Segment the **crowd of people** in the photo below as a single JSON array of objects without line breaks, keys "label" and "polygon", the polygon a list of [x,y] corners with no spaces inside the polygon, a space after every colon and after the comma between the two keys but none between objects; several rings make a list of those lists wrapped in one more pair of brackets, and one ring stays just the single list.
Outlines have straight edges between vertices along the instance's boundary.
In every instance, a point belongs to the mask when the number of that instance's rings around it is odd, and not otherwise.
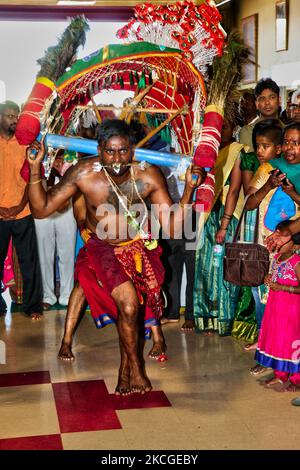
[{"label": "crowd of people", "polygon": [[[57,303],[67,308],[65,330],[59,354],[60,360],[73,361],[72,344],[73,336],[82,313],[88,304],[97,327],[101,328],[110,323],[116,323],[119,338],[120,364],[116,394],[144,393],[151,390],[151,383],[146,373],[142,350],[143,340],[152,333],[154,342],[149,357],[165,360],[166,346],[161,326],[180,321],[180,293],[182,289],[182,274],[185,266],[187,282],[185,300],[185,320],[181,328],[183,332],[195,331],[205,335],[231,335],[235,320],[241,320],[256,328],[257,337],[244,347],[246,351],[255,351],[256,365],[249,370],[254,376],[272,370],[274,375],[264,383],[267,388],[283,391],[296,390],[300,385],[300,358],[296,355],[297,341],[300,337],[300,211],[300,89],[289,95],[286,110],[280,114],[280,89],[272,79],[268,78],[259,81],[253,92],[247,91],[240,100],[239,117],[225,114],[220,147],[215,167],[215,193],[211,211],[206,216],[200,235],[201,243],[189,249],[181,227],[187,219],[195,226],[193,203],[194,192],[204,181],[206,174],[201,167],[193,165],[186,171],[185,183],[175,182],[175,193],[170,185],[170,175],[164,176],[160,169],[152,165],[141,166],[133,161],[134,147],[137,142],[136,129],[117,119],[106,120],[90,133],[98,140],[98,156],[82,158],[64,174],[63,154],[57,155],[50,178],[46,182],[41,165],[45,150],[43,144],[35,142],[27,149],[18,143],[14,135],[19,115],[19,106],[9,101],[0,104],[0,271],[2,290],[14,283],[14,272],[20,271],[22,287],[22,310],[33,320],[41,320],[43,313]],[[255,227],[258,223],[259,243],[268,245],[270,252],[270,271],[263,285],[251,288],[234,285],[224,280],[223,263],[216,259],[216,254],[223,256],[225,243],[233,239],[244,206],[246,210],[243,238],[253,242]],[[160,244],[152,237],[149,222],[149,206],[163,229]],[[75,262],[76,226],[83,240]],[[0,314],[6,314],[6,304],[0,295]],[[56,291],[55,274],[59,269],[60,293]],[[25,160],[30,169],[27,182],[23,173]],[[245,327],[237,338],[245,340]],[[162,290],[169,301],[164,305]]]}]

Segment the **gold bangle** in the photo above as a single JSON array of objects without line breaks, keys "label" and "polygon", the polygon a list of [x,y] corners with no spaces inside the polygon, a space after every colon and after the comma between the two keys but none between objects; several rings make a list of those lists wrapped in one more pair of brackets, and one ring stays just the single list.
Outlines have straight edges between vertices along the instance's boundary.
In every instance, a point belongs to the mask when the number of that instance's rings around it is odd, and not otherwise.
[{"label": "gold bangle", "polygon": [[228,227],[220,227],[220,230],[224,230],[227,231]]},{"label": "gold bangle", "polygon": [[31,185],[39,183],[43,180],[40,178],[39,180],[32,182],[28,182],[29,185]]},{"label": "gold bangle", "polygon": [[290,293],[294,293],[295,289],[295,287],[294,286],[290,286]]}]

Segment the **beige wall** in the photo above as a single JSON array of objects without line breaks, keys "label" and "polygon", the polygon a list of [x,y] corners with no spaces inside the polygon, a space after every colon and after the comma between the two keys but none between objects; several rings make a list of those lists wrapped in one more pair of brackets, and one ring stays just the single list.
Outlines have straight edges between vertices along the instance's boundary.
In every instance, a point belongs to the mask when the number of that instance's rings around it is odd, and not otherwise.
[{"label": "beige wall", "polygon": [[293,87],[296,81],[300,81],[300,0],[289,0],[289,23],[288,50],[275,52],[275,6],[276,0],[238,0],[239,6],[239,16],[238,20],[239,29],[241,26],[241,19],[249,16],[258,13],[258,79],[270,76],[282,87]]}]

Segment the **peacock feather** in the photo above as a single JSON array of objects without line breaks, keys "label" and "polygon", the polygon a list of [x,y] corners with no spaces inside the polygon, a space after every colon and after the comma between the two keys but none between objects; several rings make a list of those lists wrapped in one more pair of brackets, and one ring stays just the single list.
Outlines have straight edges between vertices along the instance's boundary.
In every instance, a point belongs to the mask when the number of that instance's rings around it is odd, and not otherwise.
[{"label": "peacock feather", "polygon": [[71,19],[70,24],[63,33],[56,46],[52,46],[47,49],[43,58],[38,59],[37,62],[41,67],[41,68],[37,76],[47,77],[54,82],[64,73],[66,68],[70,66],[76,58],[77,50],[79,46],[84,46],[86,38],[86,33],[89,29],[88,23],[84,15],[80,15]]}]

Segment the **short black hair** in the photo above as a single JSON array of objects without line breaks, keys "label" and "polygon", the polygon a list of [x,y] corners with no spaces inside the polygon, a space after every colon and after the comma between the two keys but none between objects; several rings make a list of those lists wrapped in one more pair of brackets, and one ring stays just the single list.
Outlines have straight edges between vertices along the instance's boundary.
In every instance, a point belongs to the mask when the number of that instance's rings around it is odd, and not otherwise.
[{"label": "short black hair", "polygon": [[7,100],[5,101],[0,103],[0,114],[4,112],[7,109],[13,109],[19,112],[19,108],[18,104],[12,101]]},{"label": "short black hair", "polygon": [[99,145],[107,141],[111,138],[116,136],[129,139],[130,145],[134,145],[136,142],[136,137],[134,132],[130,125],[128,125],[125,121],[118,119],[107,119],[98,126],[97,133],[97,138]]},{"label": "short black hair", "polygon": [[283,129],[281,124],[278,119],[265,119],[258,122],[254,127],[252,135],[253,147],[256,152],[257,146],[256,141],[257,137],[262,136],[266,137],[273,143],[277,146],[277,145],[281,145],[283,136]]},{"label": "short black hair", "polygon": [[300,131],[300,123],[298,122],[292,122],[291,124],[287,125],[284,129],[284,134],[289,130],[295,130]]},{"label": "short black hair", "polygon": [[276,82],[271,79],[272,78],[261,78],[263,79],[259,80],[254,90],[254,94],[256,99],[260,96],[265,89],[270,89],[279,96],[280,94],[280,89]]},{"label": "short black hair", "polygon": [[[281,222],[276,226],[276,230],[279,229],[279,230],[282,229],[287,228],[292,224],[293,220],[286,220]],[[300,245],[300,232],[297,233],[292,235],[291,238],[291,239],[295,244]]]}]

